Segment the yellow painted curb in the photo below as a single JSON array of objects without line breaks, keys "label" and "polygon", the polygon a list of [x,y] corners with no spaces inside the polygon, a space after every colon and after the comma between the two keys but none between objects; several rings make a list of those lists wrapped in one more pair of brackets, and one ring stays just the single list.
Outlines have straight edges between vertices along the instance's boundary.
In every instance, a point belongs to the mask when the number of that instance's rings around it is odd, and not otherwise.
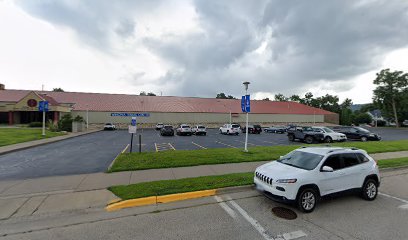
[{"label": "yellow painted curb", "polygon": [[216,189],[212,189],[214,190],[206,190],[191,192],[181,193],[168,195],[160,196],[157,197],[157,203],[164,203],[178,201],[197,198],[203,197],[212,196],[216,194]]},{"label": "yellow painted curb", "polygon": [[139,206],[154,204],[156,203],[156,196],[152,196],[154,197],[148,197],[135,199],[127,200],[111,204],[112,205],[108,205],[105,209],[108,211],[113,211],[125,208],[127,208]]},{"label": "yellow painted curb", "polygon": [[147,205],[161,203],[165,203],[184,200],[210,196],[216,195],[217,189],[213,189],[211,190],[205,190],[192,192],[173,194],[168,195],[147,197],[122,201],[110,204],[105,208],[107,211],[111,211],[120,210],[120,209],[134,207]]}]

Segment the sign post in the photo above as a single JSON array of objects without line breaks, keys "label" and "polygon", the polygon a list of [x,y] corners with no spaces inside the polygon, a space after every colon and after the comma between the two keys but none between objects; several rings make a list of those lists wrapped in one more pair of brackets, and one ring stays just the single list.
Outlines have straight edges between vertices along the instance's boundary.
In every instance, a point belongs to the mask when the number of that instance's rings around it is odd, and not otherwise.
[{"label": "sign post", "polygon": [[130,149],[130,153],[132,153],[133,145],[133,137],[137,130],[136,121],[136,117],[132,117],[131,121],[131,125],[129,125],[129,133],[131,133],[131,138]]},{"label": "sign post", "polygon": [[38,108],[39,112],[42,112],[42,136],[43,136],[47,135],[45,133],[45,112],[48,112],[49,110],[49,105],[48,101],[40,101],[39,104]]},{"label": "sign post", "polygon": [[246,130],[245,143],[245,147],[244,151],[247,152],[248,152],[247,146],[248,144],[248,114],[250,111],[250,95],[248,95],[248,85],[251,83],[249,82],[245,82],[243,83],[245,87],[246,95],[244,96],[242,96],[241,105],[243,112],[246,112]]}]

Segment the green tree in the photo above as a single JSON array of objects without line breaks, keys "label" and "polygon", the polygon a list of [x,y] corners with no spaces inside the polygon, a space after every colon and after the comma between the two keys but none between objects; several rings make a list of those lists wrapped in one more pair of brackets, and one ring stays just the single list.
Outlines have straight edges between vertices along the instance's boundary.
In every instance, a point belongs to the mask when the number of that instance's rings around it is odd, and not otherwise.
[{"label": "green tree", "polygon": [[372,122],[372,117],[367,113],[360,113],[356,115],[354,121],[356,124],[360,124],[364,123],[368,124]]},{"label": "green tree", "polygon": [[301,99],[302,100],[299,95],[293,95],[289,98],[290,100],[291,101],[301,103]]},{"label": "green tree", "polygon": [[230,95],[226,96],[225,93],[218,93],[216,97],[218,99],[236,99],[234,96]]},{"label": "green tree", "polygon": [[146,94],[148,95],[146,96],[155,96],[157,95],[151,92],[150,92]]},{"label": "green tree", "polygon": [[145,91],[141,91],[139,95],[142,96],[147,96],[147,93]]},{"label": "green tree", "polygon": [[53,90],[51,91],[56,92],[63,92],[65,91],[61,88],[53,88]]},{"label": "green tree", "polygon": [[377,73],[376,78],[373,82],[377,86],[374,92],[374,97],[373,99],[375,103],[385,114],[389,116],[393,116],[397,127],[399,127],[399,115],[405,115],[404,110],[407,106],[401,105],[406,99],[408,80],[408,74],[401,71],[395,71],[391,72],[390,69],[384,69]]},{"label": "green tree", "polygon": [[265,101],[270,101],[270,99],[268,98],[265,98],[261,100]]},{"label": "green tree", "polygon": [[277,101],[288,101],[288,98],[283,95],[284,94],[278,93],[280,94],[275,94],[274,98],[276,102]]}]

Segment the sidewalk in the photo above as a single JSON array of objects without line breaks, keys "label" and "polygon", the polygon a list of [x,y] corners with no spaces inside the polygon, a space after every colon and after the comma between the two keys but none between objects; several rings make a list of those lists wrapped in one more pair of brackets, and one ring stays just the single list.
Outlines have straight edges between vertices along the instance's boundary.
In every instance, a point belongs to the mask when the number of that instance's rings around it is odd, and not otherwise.
[{"label": "sidewalk", "polygon": [[[269,161],[262,161],[260,162],[251,162],[224,164],[206,165],[186,167],[144,170],[113,173],[98,173],[77,175],[49,177],[23,180],[0,181],[0,219],[6,219],[12,216],[28,216],[34,214],[48,213],[105,206],[106,203],[116,198],[113,194],[105,188],[116,185],[125,185],[143,182],[162,180],[179,179],[184,178],[245,172],[252,172],[260,165]],[[375,159],[388,159],[408,156],[408,151],[396,152],[376,154],[370,155]],[[408,169],[403,169],[402,172],[408,173]]]},{"label": "sidewalk", "polygon": [[29,148],[47,144],[60,141],[67,139],[84,135],[100,131],[102,130],[91,130],[86,132],[70,133],[66,134],[66,135],[48,138],[39,140],[31,141],[0,147],[0,155],[6,154],[12,152],[21,150]]}]

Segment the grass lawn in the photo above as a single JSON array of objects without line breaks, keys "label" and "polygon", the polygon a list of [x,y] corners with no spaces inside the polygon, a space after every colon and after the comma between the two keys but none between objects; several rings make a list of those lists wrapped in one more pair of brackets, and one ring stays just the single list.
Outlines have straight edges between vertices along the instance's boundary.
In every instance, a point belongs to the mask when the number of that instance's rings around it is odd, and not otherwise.
[{"label": "grass lawn", "polygon": [[[158,152],[130,153],[121,154],[117,159],[110,170],[110,172],[164,168],[191,166],[211,164],[236,163],[239,162],[264,161],[277,159],[292,150],[301,146],[290,146],[253,147],[249,148],[249,152],[245,152],[241,149],[224,148],[220,149],[185,150]],[[354,147],[360,148],[365,150],[369,153],[375,153],[408,150],[408,140],[402,140],[398,141],[359,142],[349,142],[332,144],[333,146]]]},{"label": "grass lawn", "polygon": [[[170,194],[204,190],[222,188],[227,187],[249,185],[253,184],[253,172],[247,173],[238,173],[214,176],[209,176],[171,180],[166,180],[140,183],[136,184],[116,186],[107,189],[111,191],[117,196],[124,200],[144,197],[153,196],[158,196]],[[379,168],[395,167],[408,166],[408,157],[402,158],[382,160],[378,161]]]},{"label": "grass lawn", "polygon": [[4,146],[18,143],[36,140],[58,136],[63,135],[65,135],[62,133],[46,131],[46,136],[44,137],[40,134],[42,134],[42,129],[32,128],[0,128],[0,146]]}]

